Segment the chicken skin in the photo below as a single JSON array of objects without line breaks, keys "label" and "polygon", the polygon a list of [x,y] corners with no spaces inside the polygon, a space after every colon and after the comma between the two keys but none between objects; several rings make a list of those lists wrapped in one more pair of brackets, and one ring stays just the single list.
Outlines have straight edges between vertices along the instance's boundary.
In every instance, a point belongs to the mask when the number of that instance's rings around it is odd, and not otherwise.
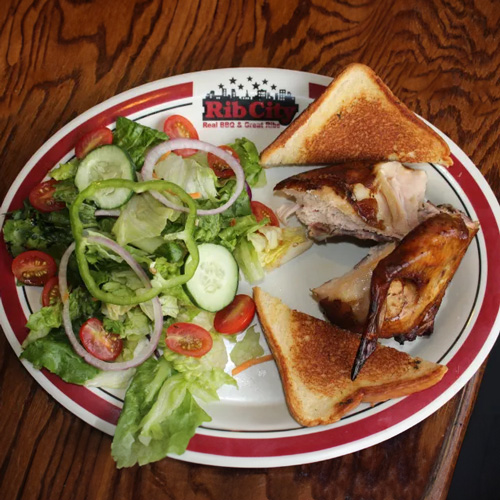
[{"label": "chicken skin", "polygon": [[358,351],[353,366],[351,377],[354,380],[368,357],[376,348],[377,338],[395,336],[400,340],[413,340],[416,336],[432,333],[434,320],[448,285],[456,271],[471,241],[479,229],[479,225],[457,210],[446,207],[441,207],[440,213],[427,219],[405,236],[392,252],[380,260],[374,269],[371,277],[369,310]]}]

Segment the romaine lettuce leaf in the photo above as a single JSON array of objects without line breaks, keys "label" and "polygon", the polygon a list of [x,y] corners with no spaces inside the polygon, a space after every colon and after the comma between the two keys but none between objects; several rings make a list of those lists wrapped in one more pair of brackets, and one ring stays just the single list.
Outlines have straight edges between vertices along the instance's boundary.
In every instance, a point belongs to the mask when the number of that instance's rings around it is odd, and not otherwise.
[{"label": "romaine lettuce leaf", "polygon": [[239,157],[241,165],[245,173],[245,177],[248,183],[252,187],[263,187],[266,183],[266,178],[265,173],[260,164],[258,151],[254,143],[245,138],[236,139],[235,143],[229,145],[236,151]]},{"label": "romaine lettuce leaf", "polygon": [[246,237],[242,237],[235,248],[233,254],[237,262],[240,269],[249,283],[254,283],[264,279],[264,271],[261,264],[256,250],[251,242]]},{"label": "romaine lettuce leaf", "polygon": [[70,300],[69,304],[70,318],[74,321],[80,320],[82,322],[96,315],[99,310],[99,304],[89,293],[86,288],[78,287],[71,291],[69,298]]},{"label": "romaine lettuce leaf", "polygon": [[119,468],[132,466],[137,463],[141,465],[162,459],[169,453],[182,454],[199,425],[212,419],[196,402],[189,390],[189,383],[182,374],[174,371],[170,363],[163,358],[156,360],[151,358],[138,368],[126,393],[124,406],[119,419],[112,444],[112,454]]},{"label": "romaine lettuce leaf", "polygon": [[[127,311],[117,319],[113,319],[110,317],[105,317],[103,320],[103,325],[105,330],[119,335],[123,338],[127,338],[132,336],[137,337],[144,337],[151,333],[152,328],[150,319],[144,313],[139,306],[135,306]],[[105,311],[109,311],[107,307]]]},{"label": "romaine lettuce leaf", "polygon": [[60,181],[74,178],[79,164],[79,158],[74,158],[66,163],[62,163],[56,168],[49,172],[49,176],[55,180]]},{"label": "romaine lettuce leaf", "polygon": [[230,353],[231,360],[238,366],[248,360],[256,358],[264,354],[264,348],[259,344],[260,333],[256,331],[252,325],[246,332],[242,340],[237,342]]},{"label": "romaine lettuce leaf", "polygon": [[[175,318],[179,313],[179,303],[178,299],[174,296],[167,294],[159,294],[158,298],[160,302],[162,310],[163,317],[171,317]],[[139,305],[141,309],[147,316],[152,322],[154,318],[153,306],[150,300],[149,302],[144,302]]]},{"label": "romaine lettuce leaf", "polygon": [[84,382],[85,387],[105,387],[111,389],[126,389],[136,370],[135,368],[130,368],[126,370],[112,371],[101,371],[94,377]]},{"label": "romaine lettuce leaf", "polygon": [[[52,330],[62,326],[62,303],[55,304],[57,305],[43,307],[39,310],[30,315],[26,326],[30,331],[23,343],[21,347],[25,348],[33,342],[45,336]],[[76,288],[70,293],[69,302],[70,317],[72,321],[78,321],[82,322],[90,317],[94,316],[98,309],[98,305],[84,288]]]},{"label": "romaine lettuce leaf", "polygon": [[61,304],[55,304],[57,305],[43,307],[39,310],[30,315],[26,326],[30,331],[23,343],[21,347],[26,348],[31,343],[47,335],[51,329],[59,328],[62,324],[62,308]]},{"label": "romaine lettuce leaf", "polygon": [[[148,252],[152,252],[164,242],[160,237],[167,222],[172,215],[174,211],[161,203],[154,198],[148,193],[143,194],[134,195],[124,207],[114,226],[112,231],[115,236],[118,243],[122,246],[129,244],[133,245]],[[153,242],[157,242],[152,246],[149,244]]]},{"label": "romaine lettuce leaf", "polygon": [[169,139],[168,136],[162,132],[137,123],[124,117],[118,117],[116,124],[116,128],[113,134],[113,143],[127,151],[131,158],[137,169],[139,169],[143,166],[146,153],[151,148]]},{"label": "romaine lettuce leaf", "polygon": [[69,213],[66,209],[56,212],[43,213],[36,210],[26,201],[23,208],[12,212],[6,221],[3,230],[5,242],[7,243],[12,254],[15,256],[27,250],[36,249],[42,250],[59,259],[73,240],[69,218]]},{"label": "romaine lettuce leaf", "polygon": [[199,193],[199,198],[204,199],[215,200],[217,197],[216,183],[218,179],[213,171],[206,163],[206,156],[198,155],[194,155],[187,158],[183,158],[172,153],[163,160],[158,162],[155,167],[156,174],[161,178],[176,184],[182,188],[189,194]]},{"label": "romaine lettuce leaf", "polygon": [[[239,196],[231,206],[221,213],[221,217],[224,219],[230,219],[250,215],[252,214],[249,196],[246,189],[243,189]],[[235,188],[236,182],[234,179],[228,179],[218,191],[219,197],[218,207],[219,206],[227,202],[233,193]],[[212,208],[211,206],[206,208]]]},{"label": "romaine lettuce leaf", "polygon": [[266,221],[257,222],[256,218],[252,215],[245,216],[233,219],[232,223],[219,232],[218,239],[219,237],[219,243],[230,250],[234,250],[237,245],[239,240],[243,239],[244,235],[247,235],[256,231],[263,227],[266,223]]},{"label": "romaine lettuce leaf", "polygon": [[35,368],[40,369],[44,367],[51,372],[56,374],[68,383],[81,384],[94,377],[99,373],[98,369],[88,364],[78,355],[74,351],[63,329],[59,329],[51,330],[49,334],[29,344],[25,350],[21,353],[21,358],[31,362]]},{"label": "romaine lettuce leaf", "polygon": [[221,218],[220,214],[216,214],[212,215],[208,215],[198,218],[198,223],[195,229],[194,233],[194,237],[197,243],[201,243],[208,242],[212,242],[216,239],[218,235],[221,230]]}]

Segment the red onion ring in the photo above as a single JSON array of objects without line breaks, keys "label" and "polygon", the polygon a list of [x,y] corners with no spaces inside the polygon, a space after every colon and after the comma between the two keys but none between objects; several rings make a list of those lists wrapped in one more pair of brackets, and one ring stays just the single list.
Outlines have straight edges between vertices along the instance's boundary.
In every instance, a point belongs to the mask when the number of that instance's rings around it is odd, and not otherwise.
[{"label": "red onion ring", "polygon": [[[137,355],[129,361],[116,363],[102,361],[91,354],[79,343],[74,333],[70,316],[69,305],[69,297],[67,283],[67,268],[70,256],[75,248],[75,243],[72,243],[65,252],[61,260],[59,270],[59,286],[63,307],[63,322],[66,334],[75,352],[89,364],[104,371],[117,371],[135,367],[141,364],[153,354],[158,344],[162,332],[163,324],[163,318],[161,304],[157,296],[152,299],[154,318],[154,326],[153,333],[147,346]],[[107,238],[99,236],[87,236],[87,241],[107,247],[122,257],[139,277],[146,288],[151,288],[151,283],[146,273],[135,260],[132,255],[115,242]]]},{"label": "red onion ring", "polygon": [[252,201],[252,191],[250,185],[245,180],[245,188],[248,195],[250,201]]},{"label": "red onion ring", "polygon": [[[211,153],[225,161],[234,172],[236,177],[236,185],[233,194],[225,204],[215,209],[197,211],[197,215],[214,215],[222,212],[231,206],[236,200],[244,188],[245,180],[244,172],[240,164],[232,155],[221,149],[208,143],[202,141],[191,139],[173,139],[162,143],[150,150],[146,156],[144,165],[141,171],[142,176],[145,181],[154,179],[153,174],[154,168],[157,162],[165,153],[179,149],[195,149]],[[175,210],[185,212],[189,211],[186,207],[180,206],[171,202],[161,194],[155,191],[151,191],[151,195],[166,206]]]}]

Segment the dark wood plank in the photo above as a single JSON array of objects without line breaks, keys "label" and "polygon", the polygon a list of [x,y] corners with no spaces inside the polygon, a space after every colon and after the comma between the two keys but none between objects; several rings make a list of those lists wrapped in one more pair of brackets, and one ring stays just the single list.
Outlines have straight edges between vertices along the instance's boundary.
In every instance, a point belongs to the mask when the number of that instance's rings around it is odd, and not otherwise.
[{"label": "dark wood plank", "polygon": [[[304,0],[256,2],[201,0],[197,1],[123,0],[119,3],[75,0],[4,0],[0,9],[0,137],[1,194],[2,198],[20,169],[43,142],[74,117],[116,93],[159,78],[191,71],[234,66],[263,66],[305,70],[332,76],[348,63],[358,61],[371,65],[405,103],[449,135],[476,163],[499,196],[500,180],[498,131],[500,124],[500,11],[494,0],[479,0],[465,3],[455,0],[404,1]],[[110,438],[79,420],[59,405],[32,380],[1,335],[0,342],[0,489],[2,498],[203,499],[320,499],[360,498],[389,499],[445,498],[482,372],[442,409],[406,432],[375,447],[340,458],[306,465],[273,469],[234,469],[195,465],[169,459],[140,468],[116,470],[109,452]]]}]

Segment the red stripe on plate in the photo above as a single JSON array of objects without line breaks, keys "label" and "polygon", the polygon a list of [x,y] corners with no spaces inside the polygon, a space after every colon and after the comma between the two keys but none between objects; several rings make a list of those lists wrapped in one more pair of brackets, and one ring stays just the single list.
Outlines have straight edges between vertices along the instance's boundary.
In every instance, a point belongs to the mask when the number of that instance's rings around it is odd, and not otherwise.
[{"label": "red stripe on plate", "polygon": [[64,381],[44,368],[42,372],[49,381],[62,392],[72,400],[99,418],[116,426],[121,410],[121,409],[108,401],[98,396],[88,389],[86,387],[68,383]]},{"label": "red stripe on plate", "polygon": [[314,83],[309,83],[309,98],[312,99],[316,99],[321,96],[324,92],[326,90],[327,86],[322,85]]},{"label": "red stripe on plate", "polygon": [[14,197],[9,209],[13,210],[21,207],[24,200],[28,197],[30,190],[42,180],[50,169],[54,167],[60,159],[73,149],[79,138],[91,130],[114,123],[119,116],[126,116],[162,103],[192,97],[193,93],[193,82],[188,82],[152,91],[141,95],[140,99],[135,97],[122,102],[97,114],[68,133],[43,155],[26,177]]}]

